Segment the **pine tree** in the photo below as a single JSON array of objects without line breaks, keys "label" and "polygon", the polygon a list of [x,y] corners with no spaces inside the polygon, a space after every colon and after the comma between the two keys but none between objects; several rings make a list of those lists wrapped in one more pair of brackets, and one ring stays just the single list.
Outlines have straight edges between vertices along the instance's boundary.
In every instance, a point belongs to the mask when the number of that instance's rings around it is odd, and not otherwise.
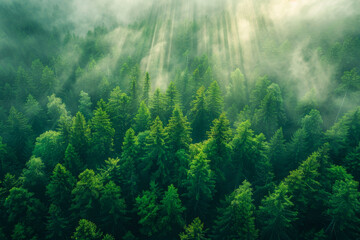
[{"label": "pine tree", "polygon": [[54,72],[47,66],[44,67],[41,78],[40,80],[42,93],[43,92],[52,94],[55,90],[57,86],[57,81]]},{"label": "pine tree", "polygon": [[124,94],[118,86],[111,91],[108,105],[106,111],[110,116],[110,118],[115,130],[114,141],[114,148],[115,152],[121,152],[122,145],[123,139],[127,130],[129,129],[132,124],[133,118],[131,114],[131,100],[129,96],[125,92]]},{"label": "pine tree", "polygon": [[149,104],[150,94],[151,87],[150,76],[148,72],[146,72],[144,82],[143,91],[143,95],[142,99],[147,106]]},{"label": "pine tree", "polygon": [[260,229],[260,238],[269,240],[290,239],[293,237],[293,221],[296,220],[297,212],[292,209],[294,205],[291,201],[288,195],[287,187],[283,184],[280,184],[277,189],[263,200],[258,212],[259,220],[262,227]]},{"label": "pine tree", "polygon": [[320,111],[312,109],[309,114],[304,117],[301,121],[302,127],[304,130],[306,134],[306,139],[307,149],[305,153],[310,154],[315,151],[321,146],[323,137],[323,133],[322,129],[323,121],[319,112]]},{"label": "pine tree", "polygon": [[172,82],[170,82],[165,94],[165,102],[164,100],[165,106],[165,122],[168,122],[176,106],[180,104],[180,95],[174,83]]},{"label": "pine tree", "polygon": [[47,131],[36,138],[36,141],[35,146],[33,151],[33,155],[36,157],[40,157],[44,163],[47,169],[47,171],[52,171],[56,164],[60,162],[62,162],[63,156],[64,156],[65,148],[63,144],[63,140],[60,132],[51,131]]},{"label": "pine tree", "polygon": [[101,240],[102,235],[103,235],[100,230],[98,230],[96,225],[92,222],[85,219],[81,219],[77,228],[72,237],[72,239],[77,240]]},{"label": "pine tree", "polygon": [[90,154],[92,160],[89,165],[93,167],[97,165],[101,162],[110,157],[113,150],[113,140],[115,132],[111,122],[108,114],[99,106],[94,112],[94,116],[91,120],[91,129]]},{"label": "pine tree", "polygon": [[140,106],[134,120],[134,129],[137,133],[149,130],[151,122],[151,117],[150,112],[146,105],[144,101],[143,100],[140,104]]},{"label": "pine tree", "polygon": [[78,153],[75,150],[73,146],[69,143],[66,149],[65,153],[64,162],[64,166],[68,169],[69,169],[73,176],[78,176],[80,172],[82,172],[84,169],[85,168],[83,163],[80,158]]},{"label": "pine tree", "polygon": [[193,135],[192,135],[195,142],[198,142],[204,140],[206,136],[206,131],[208,130],[209,126],[209,118],[208,113],[206,107],[206,101],[205,89],[202,85],[197,91],[195,99],[192,101],[191,105],[192,107],[190,111],[191,121],[191,125],[193,129]]},{"label": "pine tree", "polygon": [[120,232],[124,231],[123,227],[126,221],[125,215],[126,213],[126,207],[124,199],[121,198],[121,191],[119,187],[111,181],[105,185],[101,193],[100,201],[101,207],[100,211],[102,216],[101,220],[103,225],[102,229],[111,232],[113,235],[118,236]]},{"label": "pine tree", "polygon": [[360,194],[358,190],[359,184],[358,182],[351,180],[343,181],[338,179],[333,186],[332,193],[328,202],[329,208],[326,213],[330,217],[331,221],[327,229],[327,231],[333,239],[358,239],[360,236],[360,232],[358,227],[360,222],[359,214],[360,212]]},{"label": "pine tree", "polygon": [[359,145],[352,151],[348,153],[346,157],[343,161],[345,166],[349,172],[350,173],[354,176],[355,180],[358,181],[360,180],[360,142]]},{"label": "pine tree", "polygon": [[73,119],[70,136],[70,143],[73,147],[75,152],[78,153],[82,163],[85,164],[87,160],[87,152],[90,142],[90,130],[86,123],[85,117],[79,111]]},{"label": "pine tree", "polygon": [[130,128],[126,133],[124,139],[120,163],[120,168],[121,174],[124,180],[123,184],[123,188],[127,196],[135,197],[137,192],[138,178],[139,178],[137,169],[139,164],[137,159],[138,145],[137,138],[133,129]]},{"label": "pine tree", "polygon": [[161,92],[160,89],[156,89],[151,100],[151,105],[150,110],[152,119],[155,120],[157,116],[158,117],[163,121],[165,120],[165,115],[164,117],[165,110],[165,106],[164,97]]},{"label": "pine tree", "polygon": [[100,207],[99,200],[101,192],[103,189],[103,184],[98,176],[96,176],[93,170],[89,170],[87,169],[79,175],[79,180],[76,184],[76,187],[72,191],[72,195],[73,197],[71,209],[76,217],[93,219],[96,216],[98,216],[98,211]]},{"label": "pine tree", "polygon": [[70,224],[69,220],[59,207],[53,204],[51,204],[49,208],[49,215],[48,213],[46,228],[47,232],[46,239],[51,239],[49,240],[58,239],[66,239],[68,236],[69,232]]},{"label": "pine tree", "polygon": [[206,97],[205,101],[206,109],[209,115],[209,121],[211,122],[215,119],[219,118],[220,116],[223,111],[223,100],[221,91],[217,81],[214,81],[209,87],[206,93]]},{"label": "pine tree", "polygon": [[286,147],[287,151],[287,157],[289,161],[287,165],[287,170],[293,170],[297,168],[301,162],[305,160],[306,158],[306,151],[307,147],[306,142],[307,136],[305,130],[301,128],[296,131],[293,136],[291,140],[287,145]]},{"label": "pine tree", "polygon": [[206,237],[206,233],[207,231],[208,230],[204,229],[204,225],[199,218],[195,218],[192,223],[185,227],[185,232],[184,232],[179,235],[180,239],[181,240],[207,240],[210,239]]},{"label": "pine tree", "polygon": [[285,145],[285,140],[283,134],[282,128],[278,129],[270,140],[267,153],[267,156],[272,165],[274,169],[275,176],[279,177],[278,178],[278,179],[282,179],[287,173],[284,169],[286,165],[285,160],[285,150],[286,152]]},{"label": "pine tree", "polygon": [[177,189],[171,184],[172,185],[168,186],[168,190],[164,193],[164,197],[161,201],[161,214],[160,225],[162,229],[162,233],[169,232],[170,232],[170,236],[175,236],[176,234],[185,224],[183,217],[183,213],[185,209],[182,205]]},{"label": "pine tree", "polygon": [[255,122],[256,129],[260,132],[264,133],[267,138],[271,137],[278,128],[284,125],[285,121],[285,117],[283,104],[283,100],[281,94],[281,90],[278,85],[273,83],[267,89],[267,93],[261,102],[259,108],[255,110],[254,118]]},{"label": "pine tree", "polygon": [[230,163],[231,153],[230,141],[232,136],[232,132],[230,128],[230,124],[224,112],[219,118],[214,120],[210,131],[208,132],[209,138],[204,147],[204,151],[211,162],[211,167],[215,174],[218,180],[224,180],[225,178],[224,171]]},{"label": "pine tree", "polygon": [[55,168],[52,173],[51,179],[49,183],[46,187],[47,190],[46,193],[49,198],[51,203],[58,207],[62,210],[66,212],[70,208],[72,196],[71,193],[76,183],[75,179],[67,169],[60,164],[57,164]]},{"label": "pine tree", "polygon": [[210,160],[207,160],[206,156],[203,152],[199,152],[190,163],[190,167],[187,174],[187,178],[184,184],[185,184],[187,190],[185,194],[188,200],[187,203],[187,208],[192,215],[197,216],[204,216],[209,205],[214,195],[215,187],[214,175],[209,165]]},{"label": "pine tree", "polygon": [[91,107],[92,103],[90,98],[87,92],[82,91],[80,92],[79,107],[79,112],[81,112],[84,116],[86,119],[90,119],[92,116]]},{"label": "pine tree", "polygon": [[162,184],[166,185],[169,180],[169,168],[168,163],[167,148],[165,142],[167,135],[163,127],[163,124],[158,116],[154,121],[151,127],[150,132],[146,139],[146,150],[145,148],[146,154],[144,160],[143,158],[143,163],[144,167],[142,168],[146,175],[151,174],[151,179],[158,181]]},{"label": "pine tree", "polygon": [[156,183],[151,181],[150,186],[150,190],[144,191],[141,195],[136,198],[136,203],[137,213],[140,217],[139,224],[143,227],[139,230],[146,236],[150,237],[157,233],[160,229],[159,228],[160,208],[159,197],[159,191]]},{"label": "pine tree", "polygon": [[214,239],[241,239],[248,240],[257,239],[258,235],[258,231],[255,227],[255,219],[254,215],[255,205],[253,204],[251,184],[245,180],[242,185],[226,198],[225,205],[224,207],[219,209],[219,216],[215,222],[214,235]]},{"label": "pine tree", "polygon": [[23,187],[30,191],[31,192],[35,193],[37,197],[43,197],[44,191],[48,180],[46,175],[45,166],[41,159],[42,158],[37,158],[33,156],[30,159],[26,164],[26,168],[24,168],[22,174],[20,178],[21,179],[23,183]]}]

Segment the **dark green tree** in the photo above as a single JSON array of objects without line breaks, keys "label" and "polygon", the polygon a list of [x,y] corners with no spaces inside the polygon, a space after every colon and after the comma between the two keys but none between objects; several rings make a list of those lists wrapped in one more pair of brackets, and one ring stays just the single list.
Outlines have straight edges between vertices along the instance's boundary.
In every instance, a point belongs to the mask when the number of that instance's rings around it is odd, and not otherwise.
[{"label": "dark green tree", "polygon": [[255,207],[252,197],[252,191],[251,184],[245,180],[242,185],[231,194],[227,197],[223,207],[218,210],[219,214],[217,219],[215,222],[214,235],[214,239],[240,239],[253,240],[257,239],[258,235],[258,231],[255,226],[255,219],[254,215]]},{"label": "dark green tree", "polygon": [[79,107],[79,112],[81,112],[84,116],[86,119],[90,119],[92,116],[92,112],[91,108],[92,104],[91,100],[87,92],[82,91],[80,92]]},{"label": "dark green tree", "polygon": [[209,165],[210,160],[207,160],[206,156],[203,152],[199,152],[190,163],[190,167],[187,173],[187,178],[184,184],[187,190],[185,194],[187,198],[187,208],[191,214],[189,215],[200,216],[198,215],[204,216],[209,206],[209,204],[212,200],[215,192],[215,186],[214,175]]},{"label": "dark green tree", "polygon": [[90,130],[87,124],[84,115],[81,113],[79,111],[73,119],[70,135],[70,143],[74,149],[74,151],[78,154],[80,158],[82,163],[85,164],[87,161],[87,152],[90,142]]},{"label": "dark green tree", "polygon": [[150,94],[151,87],[150,76],[148,72],[146,72],[145,75],[144,83],[143,88],[143,95],[142,99],[145,103],[147,105],[149,104]]},{"label": "dark green tree", "polygon": [[190,113],[191,125],[193,129],[193,133],[192,135],[195,142],[198,142],[204,140],[206,136],[206,131],[208,130],[209,126],[209,118],[208,113],[206,107],[206,101],[205,86],[204,88],[203,86],[198,89],[194,100],[193,101],[192,100]]},{"label": "dark green tree", "polygon": [[62,210],[66,212],[70,208],[72,197],[72,191],[75,186],[76,180],[66,168],[60,164],[57,164],[52,173],[51,178],[49,183],[46,187],[46,193],[49,198],[51,203],[58,207]]},{"label": "dark green tree", "polygon": [[140,104],[140,106],[134,120],[134,129],[137,133],[149,130],[151,122],[151,117],[149,109],[147,107],[145,102],[143,100]]},{"label": "dark green tree", "polygon": [[223,99],[221,91],[217,81],[213,81],[215,82],[212,82],[208,89],[206,93],[205,103],[206,109],[209,115],[209,121],[211,122],[215,119],[219,118],[221,114],[223,111]]},{"label": "dark green tree", "polygon": [[195,218],[192,223],[187,226],[185,226],[185,232],[184,232],[179,235],[180,239],[181,240],[206,240],[210,239],[206,237],[206,235],[207,229],[204,229],[204,225],[199,218]]},{"label": "dark green tree", "polygon": [[85,219],[81,219],[77,228],[72,237],[72,239],[77,240],[101,240],[103,235],[101,231],[97,229],[97,226],[92,222]]},{"label": "dark green tree", "polygon": [[165,119],[165,106],[164,97],[160,90],[161,89],[156,89],[151,100],[150,108],[151,116],[153,120],[157,118],[155,117],[159,117],[163,122]]}]

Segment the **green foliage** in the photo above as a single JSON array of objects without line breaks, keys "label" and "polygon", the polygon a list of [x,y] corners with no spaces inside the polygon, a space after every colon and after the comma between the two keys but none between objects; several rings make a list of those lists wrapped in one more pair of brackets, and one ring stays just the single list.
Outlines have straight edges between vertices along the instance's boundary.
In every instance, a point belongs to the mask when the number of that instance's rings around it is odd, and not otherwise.
[{"label": "green foliage", "polygon": [[156,89],[153,95],[151,102],[150,108],[151,116],[153,120],[157,118],[155,117],[159,117],[163,122],[165,118],[165,106],[164,97],[161,92],[160,89]]},{"label": "green foliage", "polygon": [[163,233],[167,231],[171,231],[175,233],[177,229],[181,229],[185,224],[183,217],[183,213],[185,209],[182,205],[182,203],[179,197],[178,190],[171,184],[172,185],[168,186],[168,190],[164,193],[164,197],[161,201],[161,213],[162,217],[160,220],[160,224]]},{"label": "green foliage", "polygon": [[90,98],[87,92],[82,91],[80,92],[79,107],[79,112],[80,112],[84,115],[86,119],[90,119],[92,115],[91,107],[92,103]]},{"label": "green foliage", "polygon": [[179,237],[180,237],[180,240],[205,240],[209,239],[206,236],[206,229],[204,229],[204,225],[199,218],[195,218],[192,223],[187,226],[185,226],[185,232],[181,233]]},{"label": "green foliage", "polygon": [[46,192],[47,196],[49,197],[52,204],[55,204],[55,207],[59,207],[66,212],[70,207],[72,196],[71,194],[76,182],[74,178],[71,174],[65,167],[60,164],[57,164],[53,171],[49,184],[46,187],[47,191]]},{"label": "green foliage", "polygon": [[209,126],[209,118],[206,106],[206,100],[205,87],[201,86],[197,91],[195,99],[192,101],[191,105],[192,107],[190,111],[191,121],[191,125],[193,129],[193,135],[192,135],[195,142],[198,142],[204,140],[206,136],[206,131],[208,130]]},{"label": "green foliage", "polygon": [[160,230],[158,225],[159,221],[159,213],[161,208],[159,201],[159,192],[157,184],[154,182],[150,182],[150,190],[144,191],[141,195],[136,198],[136,203],[137,213],[140,217],[139,224],[143,227],[139,230],[145,235],[148,236],[152,236]]},{"label": "green foliage", "polygon": [[293,210],[294,203],[293,205],[288,194],[287,186],[281,183],[274,192],[262,200],[262,204],[259,208],[258,215],[259,219],[261,219],[262,225],[260,232],[261,239],[270,239],[268,240],[277,239],[291,239],[294,230],[292,224],[295,219],[296,221],[297,212]]},{"label": "green foliage", "polygon": [[211,123],[214,119],[219,118],[220,115],[223,111],[223,99],[221,91],[217,81],[213,81],[215,82],[212,82],[208,89],[206,93],[205,104],[207,110],[209,115],[209,119]]},{"label": "green foliage", "polygon": [[205,153],[201,152],[194,157],[194,159],[190,163],[189,169],[187,173],[187,178],[184,184],[187,190],[185,196],[188,198],[187,207],[191,214],[196,216],[200,215],[204,215],[214,195],[215,187],[214,175],[209,165],[210,161],[206,157]]},{"label": "green foliage", "polygon": [[327,229],[330,235],[336,239],[355,239],[359,237],[360,233],[358,227],[360,221],[359,217],[360,209],[360,194],[358,190],[359,184],[358,182],[350,180],[345,181],[339,180],[335,182],[332,190],[332,194],[329,200],[329,209],[327,210],[327,214],[331,219],[330,224]]},{"label": "green foliage", "polygon": [[146,72],[145,75],[143,90],[143,95],[142,99],[147,106],[149,104],[150,94],[151,87],[150,76],[148,72]]},{"label": "green foliage", "polygon": [[49,214],[47,222],[46,229],[48,233],[46,237],[46,239],[62,239],[66,238],[69,230],[70,225],[69,221],[59,207],[53,204],[51,204],[49,208]]},{"label": "green foliage", "polygon": [[165,122],[167,122],[170,118],[176,106],[180,104],[180,95],[174,83],[172,82],[171,81],[166,91],[164,100],[165,110]]},{"label": "green foliage", "polygon": [[143,100],[140,104],[140,106],[134,120],[134,129],[137,133],[149,130],[150,126],[151,120],[150,112],[146,105],[146,104]]},{"label": "green foliage", "polygon": [[94,111],[94,115],[91,121],[91,126],[90,124],[91,132],[91,139],[90,143],[91,149],[90,148],[91,160],[89,166],[95,166],[99,165],[99,162],[104,160],[111,156],[112,151],[114,142],[113,138],[114,138],[115,131],[109,118],[109,115],[100,107]]},{"label": "green foliage", "polygon": [[102,222],[104,230],[108,230],[115,235],[117,235],[119,231],[123,230],[121,226],[123,226],[126,221],[125,215],[126,211],[126,207],[124,199],[121,198],[121,191],[119,187],[111,181],[105,185],[102,191],[100,199]]},{"label": "green foliage", "polygon": [[47,183],[47,177],[45,171],[45,166],[41,159],[42,158],[31,157],[31,158],[26,164],[26,168],[24,168],[21,177],[21,179],[23,183],[24,188],[41,196],[43,194],[45,187]]},{"label": "green foliage", "polygon": [[33,155],[42,159],[47,169],[51,171],[55,166],[58,163],[62,162],[62,161],[64,154],[65,149],[64,148],[61,135],[59,132],[51,131],[47,131],[36,138],[36,141],[35,146],[33,151]]},{"label": "green foliage", "polygon": [[258,231],[255,227],[255,219],[254,215],[255,205],[253,204],[251,184],[245,180],[234,192],[227,197],[223,207],[218,210],[219,214],[217,219],[215,222],[214,235],[214,239],[247,239],[245,240],[257,239]]},{"label": "green foliage", "polygon": [[89,170],[87,169],[79,175],[79,180],[76,184],[75,188],[72,190],[72,194],[73,198],[71,207],[74,212],[78,217],[82,218],[86,217],[88,218],[92,218],[98,214],[99,204],[99,200],[101,192],[103,189],[103,184],[98,176],[96,176],[93,170]]},{"label": "green foliage", "polygon": [[146,139],[146,154],[143,160],[144,167],[143,170],[147,176],[150,173],[153,180],[158,180],[165,185],[169,179],[169,170],[168,161],[167,148],[165,142],[167,135],[163,127],[163,124],[158,116],[154,121],[151,127],[150,132]]},{"label": "green foliage", "polygon": [[72,239],[77,240],[101,240],[102,235],[103,235],[100,230],[98,230],[96,225],[92,222],[85,219],[81,219],[77,228],[72,237]]}]

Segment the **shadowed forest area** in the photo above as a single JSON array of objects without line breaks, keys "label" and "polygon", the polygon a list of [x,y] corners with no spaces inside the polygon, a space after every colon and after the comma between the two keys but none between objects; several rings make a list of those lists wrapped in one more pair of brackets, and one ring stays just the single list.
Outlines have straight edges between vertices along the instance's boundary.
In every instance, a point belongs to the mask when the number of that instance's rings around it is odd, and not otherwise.
[{"label": "shadowed forest area", "polygon": [[38,0],[1,0],[0,8],[0,240],[74,239],[79,240],[145,239],[154,240],[253,240],[257,239],[276,240],[297,239],[301,240],[360,239],[360,2],[356,0],[263,0],[208,0],[181,1],[177,0],[92,1],[68,0],[59,3]]}]

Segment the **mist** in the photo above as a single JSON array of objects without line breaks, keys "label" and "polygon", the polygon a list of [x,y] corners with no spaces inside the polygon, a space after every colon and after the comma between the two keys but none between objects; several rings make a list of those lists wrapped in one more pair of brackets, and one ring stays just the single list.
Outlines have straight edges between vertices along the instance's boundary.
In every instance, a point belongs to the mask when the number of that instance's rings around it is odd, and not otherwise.
[{"label": "mist", "polygon": [[[219,81],[225,89],[229,81],[231,72],[239,68],[251,86],[260,76],[267,75],[274,81],[284,86],[290,86],[299,100],[314,88],[320,101],[325,101],[332,82],[339,78],[339,67],[337,62],[324,61],[322,46],[329,46],[343,40],[349,35],[359,35],[358,27],[360,22],[359,1],[353,0],[267,0],[263,1],[247,0],[236,1],[232,0],[189,1],[122,0],[89,1],[85,4],[79,0],[58,2],[54,1],[31,0],[26,2],[5,0],[0,3],[3,19],[0,24],[0,49],[4,53],[0,60],[1,66],[16,69],[20,62],[27,66],[36,57],[45,62],[52,61],[48,56],[60,53],[67,67],[61,74],[59,89],[68,83],[78,65],[84,67],[87,63],[81,61],[81,51],[76,51],[78,42],[72,41],[62,49],[57,48],[67,35],[82,39],[97,26],[107,29],[100,37],[108,50],[97,58],[95,71],[113,80],[118,73],[121,62],[130,57],[139,65],[141,73],[149,72],[152,78],[154,88],[165,89],[170,81],[174,81],[184,69],[189,59],[206,55],[212,66],[215,79]],[[95,91],[102,76],[91,80],[87,76],[95,75],[89,72],[71,83],[76,90],[86,86],[88,92]],[[22,40],[18,40],[16,32],[24,32],[31,24],[37,30]],[[9,21],[9,17],[19,17],[19,12],[24,20],[16,25]],[[189,52],[182,51],[189,46]]]}]

